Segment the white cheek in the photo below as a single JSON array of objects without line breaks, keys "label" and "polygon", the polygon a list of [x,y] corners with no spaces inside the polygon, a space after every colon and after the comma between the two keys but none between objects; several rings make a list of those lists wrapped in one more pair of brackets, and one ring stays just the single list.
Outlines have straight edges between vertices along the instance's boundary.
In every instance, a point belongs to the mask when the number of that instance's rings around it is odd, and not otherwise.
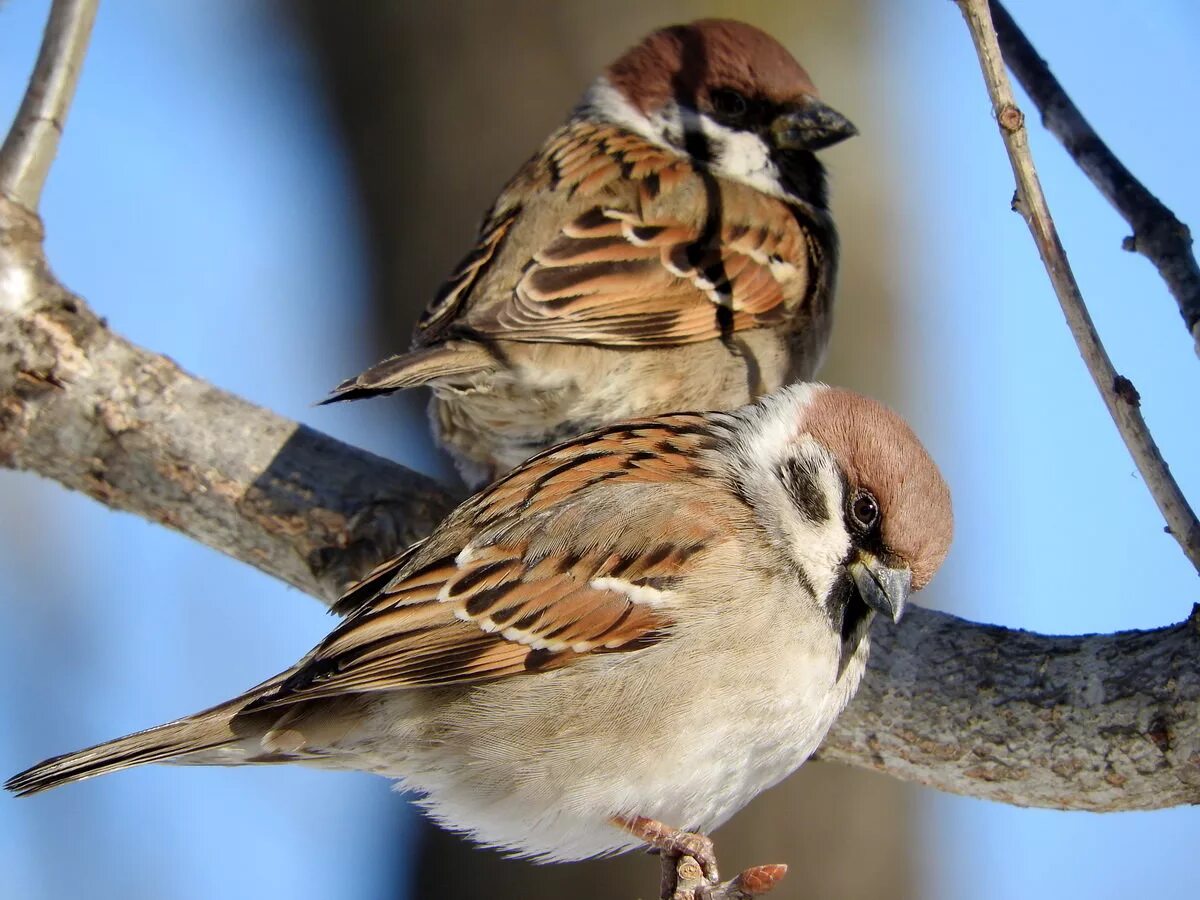
[{"label": "white cheek", "polygon": [[709,143],[713,158],[713,167],[732,179],[740,181],[762,192],[777,195],[783,194],[779,184],[779,172],[771,158],[769,149],[758,135],[752,133],[728,129],[703,116],[698,117],[702,132]]},{"label": "white cheek", "polygon": [[644,114],[625,99],[605,78],[601,76],[586,92],[578,109],[598,118],[609,121],[635,132],[655,144],[679,152],[686,144],[685,136],[688,131],[699,131],[709,143],[712,159],[711,167],[728,178],[739,181],[765,193],[781,197],[788,196],[780,184],[779,172],[771,158],[769,147],[756,135],[726,128],[705,116],[671,102],[649,115]]},{"label": "white cheek", "polygon": [[838,509],[832,509],[830,518],[818,524],[797,515],[786,522],[785,529],[791,553],[796,561],[807,574],[818,597],[825,597],[832,588],[841,564],[851,549],[850,538],[841,521]]},{"label": "white cheek", "polygon": [[[766,514],[765,519],[780,546],[806,574],[818,596],[825,596],[832,587],[843,561],[851,550],[851,541],[842,518],[842,483],[834,463],[811,436],[797,433],[803,410],[819,386],[798,383],[760,401],[747,415],[746,442],[740,447],[745,469],[750,475],[745,484]],[[812,461],[812,471],[825,502],[827,515],[817,522],[806,517],[786,490],[778,475],[781,462],[792,456],[802,456]]]}]

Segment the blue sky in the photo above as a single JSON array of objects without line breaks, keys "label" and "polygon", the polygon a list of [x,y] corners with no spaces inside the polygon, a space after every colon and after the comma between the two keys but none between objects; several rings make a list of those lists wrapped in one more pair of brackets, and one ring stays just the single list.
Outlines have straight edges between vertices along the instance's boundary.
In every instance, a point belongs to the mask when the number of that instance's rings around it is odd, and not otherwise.
[{"label": "blue sky", "polygon": [[[350,189],[303,56],[273,32],[280,26],[251,4],[215,0],[196,4],[105,3],[44,208],[52,265],[120,332],[236,393],[422,469],[376,404],[313,410],[311,402],[367,360],[350,343],[366,316],[364,279]],[[1161,625],[1184,617],[1197,596],[1195,573],[1168,537],[1078,358],[1022,220],[1007,209],[1013,184],[963,24],[949,2],[880,3],[876,29],[883,121],[858,125],[888,129],[905,178],[902,340],[916,368],[911,416],[952,482],[959,522],[955,548],[929,602],[967,617],[1048,632],[1075,633]],[[331,625],[318,604],[192,542],[22,474],[0,471],[0,571],[9,619],[1,633],[0,770],[152,724],[217,701],[290,663]],[[49,898],[268,896],[383,897],[405,853],[395,814],[404,806],[381,779],[283,768],[233,771],[152,767],[21,802],[0,798],[0,897]],[[921,870],[930,898],[1126,897],[1139,894],[1151,872],[1159,900],[1192,896],[1199,813],[1192,809],[1104,816],[1032,811],[922,791]],[[1183,219],[1200,228],[1200,190],[1193,172],[1200,127],[1192,114],[1200,79],[1200,14],[1184,0],[1143,5],[1011,2],[1012,10],[1112,147]],[[1063,240],[1117,367],[1138,385],[1152,427],[1186,492],[1200,498],[1194,393],[1198,368],[1173,303],[1147,262],[1118,249],[1127,229],[1049,137],[1034,127],[1033,146]],[[34,55],[46,3],[10,0],[0,6],[0,119],[14,109]]]},{"label": "blue sky", "polygon": [[[1195,573],[1169,536],[1080,361],[1022,219],[1007,209],[1014,185],[963,23],[948,3],[889,4],[878,29],[879,50],[896,79],[889,86],[909,127],[897,130],[898,151],[914,176],[906,185],[914,226],[902,235],[914,264],[907,274],[908,339],[921,348],[923,388],[915,393],[939,399],[914,414],[952,484],[958,521],[955,546],[937,588],[939,605],[962,616],[1051,633],[1082,633],[1157,626],[1182,619],[1199,596]],[[1197,809],[1114,815],[1032,811],[924,792],[928,854],[921,857],[934,896],[946,899],[1073,896],[1108,898],[1140,896],[1152,871],[1156,897],[1195,896],[1193,841],[1200,825]],[[1122,4],[1013,2],[1009,7],[1098,130],[1127,164],[1187,222],[1200,223],[1200,189],[1195,176],[1194,148],[1200,138],[1194,115],[1200,68],[1194,49],[1200,33],[1200,13],[1188,3]],[[1117,369],[1132,379],[1143,396],[1143,411],[1185,492],[1200,498],[1200,459],[1194,398],[1199,370],[1176,307],[1147,261],[1119,249],[1127,228],[1048,134],[1036,127],[1036,112],[1029,116],[1033,150],[1066,250]]]}]

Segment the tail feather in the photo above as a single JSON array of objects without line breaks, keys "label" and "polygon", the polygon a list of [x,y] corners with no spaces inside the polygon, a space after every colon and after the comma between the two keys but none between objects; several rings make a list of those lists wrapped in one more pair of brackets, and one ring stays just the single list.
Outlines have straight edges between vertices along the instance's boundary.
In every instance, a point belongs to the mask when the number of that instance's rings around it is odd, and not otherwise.
[{"label": "tail feather", "polygon": [[452,341],[388,358],[355,377],[342,382],[319,405],[386,395],[399,390],[420,386],[439,379],[447,379],[484,372],[496,368],[496,359],[483,345],[468,341]]},{"label": "tail feather", "polygon": [[162,762],[183,755],[224,746],[239,740],[228,727],[228,721],[218,724],[210,721],[180,720],[78,751],[48,759],[10,778],[5,784],[5,788],[19,796],[26,796],[68,783],[150,762]]},{"label": "tail feather", "polygon": [[[266,729],[263,715],[246,715],[242,713],[247,704],[277,686],[289,673],[282,673],[239,697],[194,715],[80,750],[48,759],[8,779],[3,787],[19,796],[27,796],[65,784],[148,763],[165,762],[183,762],[180,758],[237,744],[262,735]],[[265,716],[269,720],[279,719],[278,712]],[[226,758],[221,761],[229,765],[233,760]]]}]

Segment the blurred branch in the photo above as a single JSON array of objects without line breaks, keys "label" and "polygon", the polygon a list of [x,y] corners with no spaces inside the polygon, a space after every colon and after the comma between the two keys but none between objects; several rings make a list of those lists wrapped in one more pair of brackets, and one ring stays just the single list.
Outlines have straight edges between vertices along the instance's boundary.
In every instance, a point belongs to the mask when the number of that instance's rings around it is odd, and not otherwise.
[{"label": "blurred branch", "polygon": [[0,152],[0,193],[29,210],[36,211],[50,167],[54,159],[90,36],[96,12],[97,0],[54,0],[35,67],[17,115]]},{"label": "blurred branch", "polygon": [[1200,524],[1171,473],[1140,412],[1140,398],[1133,384],[1115,371],[1091,319],[1057,233],[1030,153],[1023,115],[1015,103],[990,16],[988,0],[957,0],[971,33],[1018,188],[1014,206],[1027,222],[1074,338],[1091,375],[1133,459],[1172,533],[1195,568],[1200,572]]},{"label": "blurred branch", "polygon": [[[167,525],[329,602],[344,583],[401,545],[429,532],[452,503],[448,497],[421,475],[281,418],[182,372],[173,362],[115,336],[84,304],[55,281],[41,255],[41,229],[33,215],[0,198],[0,286],[18,279],[32,284],[32,301],[16,311],[0,303],[0,465],[38,472],[107,504]],[[1048,637],[966,622],[945,614],[914,607],[900,627],[878,622],[871,666],[858,696],[830,734],[821,755],[936,787],[1021,805],[1079,809],[1144,809],[1200,802],[1200,617],[1162,630],[1073,638]]]},{"label": "blurred branch", "polygon": [[992,0],[991,9],[1003,58],[1040,111],[1043,125],[1057,137],[1080,168],[1133,229],[1133,235],[1125,240],[1124,249],[1141,253],[1155,265],[1178,304],[1180,312],[1200,354],[1200,268],[1193,253],[1191,231],[1130,172],[1101,139],[1079,110],[1003,5],[997,0]]}]

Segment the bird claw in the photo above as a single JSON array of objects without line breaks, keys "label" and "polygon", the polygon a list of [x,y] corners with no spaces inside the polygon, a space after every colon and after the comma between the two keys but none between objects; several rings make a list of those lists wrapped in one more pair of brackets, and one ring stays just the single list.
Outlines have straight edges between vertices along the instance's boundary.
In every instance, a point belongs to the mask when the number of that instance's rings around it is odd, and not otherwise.
[{"label": "bird claw", "polygon": [[647,817],[616,817],[613,822],[647,843],[649,852],[660,855],[662,865],[661,900],[747,900],[767,893],[782,880],[787,870],[787,865],[767,865],[748,868],[729,882],[720,883],[713,842],[707,835],[679,831]]},{"label": "bird claw", "polygon": [[706,835],[680,831],[655,820],[640,816],[614,817],[613,822],[646,843],[652,851],[660,854],[662,865],[662,879],[660,897],[664,900],[690,900],[697,895],[680,894],[681,876],[686,883],[694,880],[697,885],[717,884],[719,877],[713,843]]}]

